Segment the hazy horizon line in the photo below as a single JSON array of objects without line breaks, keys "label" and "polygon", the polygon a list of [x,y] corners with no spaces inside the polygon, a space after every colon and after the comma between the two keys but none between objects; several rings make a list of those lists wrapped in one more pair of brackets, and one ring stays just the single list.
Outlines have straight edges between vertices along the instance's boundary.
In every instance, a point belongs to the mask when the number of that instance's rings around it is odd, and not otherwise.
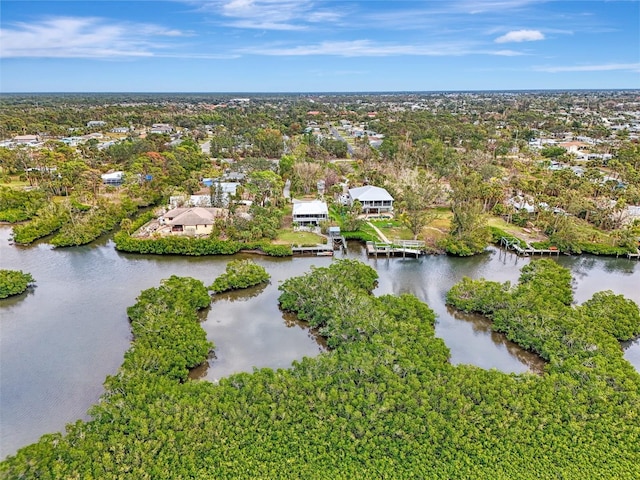
[{"label": "hazy horizon line", "polygon": [[213,95],[301,95],[336,94],[344,95],[357,94],[405,94],[428,93],[460,93],[491,92],[495,93],[502,92],[508,93],[515,92],[575,92],[640,91],[640,87],[619,87],[615,88],[526,88],[504,89],[470,89],[448,90],[397,90],[323,91],[203,91],[106,91],[22,91],[0,92],[0,96],[7,95],[81,95],[85,94],[100,95],[134,94],[149,95],[168,95],[187,94],[194,95],[198,94]]}]

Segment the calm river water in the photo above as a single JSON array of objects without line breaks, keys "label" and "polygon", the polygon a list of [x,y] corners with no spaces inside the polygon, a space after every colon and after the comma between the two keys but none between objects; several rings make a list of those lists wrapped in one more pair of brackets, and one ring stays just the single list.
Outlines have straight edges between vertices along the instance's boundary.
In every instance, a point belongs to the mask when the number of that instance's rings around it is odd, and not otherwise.
[{"label": "calm river water", "polygon": [[[10,227],[0,225],[0,269],[19,269],[32,274],[38,283],[34,290],[18,297],[0,301],[0,459],[35,441],[44,433],[63,430],[66,423],[87,418],[86,411],[102,395],[105,376],[116,373],[131,339],[126,311],[141,290],[155,286],[171,275],[191,276],[210,284],[224,269],[231,257],[153,257],[117,253],[110,240],[104,239],[89,246],[55,250],[45,243],[26,248],[9,245]],[[363,260],[379,271],[380,279],[376,293],[411,293],[429,304],[438,315],[436,333],[450,347],[452,364],[464,363],[516,373],[540,370],[541,360],[491,331],[489,322],[480,316],[459,314],[448,309],[444,303],[446,291],[464,276],[502,281],[518,279],[519,268],[531,260],[493,249],[482,255],[465,259],[436,256],[419,259],[368,259],[360,245],[351,245],[346,256]],[[278,311],[278,284],[286,278],[306,273],[312,265],[329,265],[332,257],[315,257],[279,259],[252,257],[270,272],[272,282],[267,286],[239,293],[216,296],[203,326],[215,346],[215,356],[194,375],[213,381],[235,372],[250,371],[255,367],[287,368],[293,360],[319,354],[325,347],[304,325]],[[640,264],[626,259],[561,256],[556,260],[573,271],[575,279],[575,296],[578,303],[585,301],[596,291],[610,289],[640,303]],[[640,341],[626,344],[625,357],[640,370]]]}]

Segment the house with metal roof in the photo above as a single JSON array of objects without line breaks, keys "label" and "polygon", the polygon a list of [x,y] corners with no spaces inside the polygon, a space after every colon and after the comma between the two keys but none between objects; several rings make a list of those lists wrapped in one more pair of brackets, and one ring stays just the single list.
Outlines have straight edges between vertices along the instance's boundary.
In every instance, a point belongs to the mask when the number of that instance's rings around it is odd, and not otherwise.
[{"label": "house with metal roof", "polygon": [[124,182],[124,171],[116,171],[108,173],[100,175],[104,185],[119,186]]},{"label": "house with metal roof", "polygon": [[319,200],[307,201],[302,201],[293,199],[293,222],[299,225],[319,225],[320,222],[328,220],[328,208],[327,203]]},{"label": "house with metal roof", "polygon": [[369,185],[361,187],[348,189],[348,202],[351,206],[356,200],[360,202],[362,206],[362,212],[366,214],[372,214],[389,213],[393,211],[393,198],[386,189],[379,187]]}]

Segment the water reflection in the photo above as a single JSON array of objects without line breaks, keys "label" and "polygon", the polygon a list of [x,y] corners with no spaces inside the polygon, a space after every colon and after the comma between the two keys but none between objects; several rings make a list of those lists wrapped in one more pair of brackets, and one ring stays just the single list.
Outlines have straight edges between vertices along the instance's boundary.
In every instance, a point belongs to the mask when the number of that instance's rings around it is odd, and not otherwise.
[{"label": "water reflection", "polygon": [[191,380],[198,380],[206,378],[208,370],[210,363],[216,359],[215,351],[212,350],[209,354],[206,361],[199,365],[193,368],[189,371],[188,378]]},{"label": "water reflection", "polygon": [[640,372],[640,337],[628,342],[624,342],[622,345],[624,352],[624,358],[628,361],[634,366],[636,370]]},{"label": "water reflection", "polygon": [[328,265],[332,259],[297,259],[292,263],[290,259],[275,261],[270,258],[253,258],[265,268],[271,276],[271,282],[263,285],[227,293],[213,295],[214,303],[207,319],[202,325],[206,332],[208,339],[215,343],[215,358],[210,359],[207,373],[201,378],[216,382],[222,377],[239,372],[252,372],[255,367],[288,368],[294,360],[298,360],[306,356],[315,356],[325,349],[323,341],[303,322],[295,321],[293,317],[280,311],[277,300],[279,295],[278,283],[290,276],[304,274],[313,264]]},{"label": "water reflection", "polygon": [[484,316],[473,313],[468,313],[457,310],[453,307],[447,306],[447,312],[455,319],[470,323],[476,336],[484,336],[489,335],[494,345],[500,349],[506,349],[508,353],[516,358],[525,365],[531,372],[539,374],[543,372],[545,364],[544,360],[536,354],[525,350],[517,344],[507,339],[505,335],[501,333],[493,331],[491,320]]},{"label": "water reflection", "polygon": [[326,339],[320,335],[319,331],[315,328],[311,328],[307,322],[298,319],[297,315],[290,312],[282,312],[282,317],[285,324],[288,328],[296,328],[296,327],[309,332],[309,336],[314,339],[322,351],[328,350],[328,347]]},{"label": "water reflection", "polygon": [[26,299],[29,296],[33,295],[38,285],[29,285],[25,291],[19,294],[0,299],[0,307],[12,307]]},{"label": "water reflection", "polygon": [[264,292],[267,287],[268,283],[265,283],[258,285],[244,289],[219,293],[212,294],[212,302],[216,303],[220,301],[227,301],[231,302],[242,301],[247,301],[259,295]]},{"label": "water reflection", "polygon": [[496,281],[516,281],[520,270],[512,264],[518,262],[524,264],[517,256],[502,258],[499,250],[491,250],[472,258],[460,258],[441,256],[429,256],[418,259],[368,259],[369,263],[377,269],[381,279],[375,294],[394,294],[411,293],[429,305],[437,315],[436,336],[443,339],[451,353],[450,361],[454,364],[469,364],[489,369],[495,368],[508,373],[523,373],[529,371],[540,371],[542,363],[536,356],[507,341],[503,335],[491,331],[487,322],[479,320],[475,322],[463,321],[452,314],[453,310],[448,309],[445,303],[447,291],[464,276],[476,278],[484,277]]}]

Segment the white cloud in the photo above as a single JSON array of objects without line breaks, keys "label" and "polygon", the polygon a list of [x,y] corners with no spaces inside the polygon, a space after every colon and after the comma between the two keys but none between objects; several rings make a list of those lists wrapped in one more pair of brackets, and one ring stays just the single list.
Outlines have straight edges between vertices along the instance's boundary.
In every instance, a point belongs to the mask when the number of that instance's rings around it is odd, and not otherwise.
[{"label": "white cloud", "polygon": [[458,10],[471,14],[487,13],[492,12],[501,12],[508,10],[520,9],[536,3],[540,3],[541,0],[463,0],[457,3],[452,1],[452,5],[455,5]]},{"label": "white cloud", "polygon": [[27,23],[17,23],[8,28],[0,28],[0,57],[87,58],[130,57],[147,57],[166,47],[157,40],[162,37],[172,37],[185,36],[183,32],[149,24],[111,23],[101,18],[91,17],[53,17],[39,22]]},{"label": "white cloud", "polygon": [[517,30],[515,31],[511,31],[495,39],[495,43],[504,43],[534,41],[542,40],[545,38],[543,33],[538,30]]},{"label": "white cloud", "polygon": [[241,49],[238,53],[272,56],[311,56],[316,55],[350,57],[414,56],[458,56],[478,54],[489,55],[510,56],[521,55],[521,53],[510,50],[491,50],[479,49],[470,44],[461,42],[439,43],[418,45],[402,44],[385,44],[362,39],[349,41],[327,41],[308,45],[292,46],[271,45]]},{"label": "white cloud", "polygon": [[512,50],[497,50],[492,52],[493,55],[502,56],[520,56],[525,55],[524,53]]},{"label": "white cloud", "polygon": [[640,63],[618,63],[616,64],[607,64],[585,65],[561,66],[547,66],[535,67],[534,70],[538,71],[554,73],[561,72],[582,72],[605,71],[629,71],[640,72]]},{"label": "white cloud", "polygon": [[224,0],[212,1],[197,0],[189,3],[194,3],[203,11],[220,15],[224,19],[222,23],[226,26],[245,29],[277,30],[286,31],[306,30],[312,25],[316,24],[333,23],[338,21],[344,16],[336,5],[331,3],[330,8],[318,8],[317,3],[309,0]]}]

